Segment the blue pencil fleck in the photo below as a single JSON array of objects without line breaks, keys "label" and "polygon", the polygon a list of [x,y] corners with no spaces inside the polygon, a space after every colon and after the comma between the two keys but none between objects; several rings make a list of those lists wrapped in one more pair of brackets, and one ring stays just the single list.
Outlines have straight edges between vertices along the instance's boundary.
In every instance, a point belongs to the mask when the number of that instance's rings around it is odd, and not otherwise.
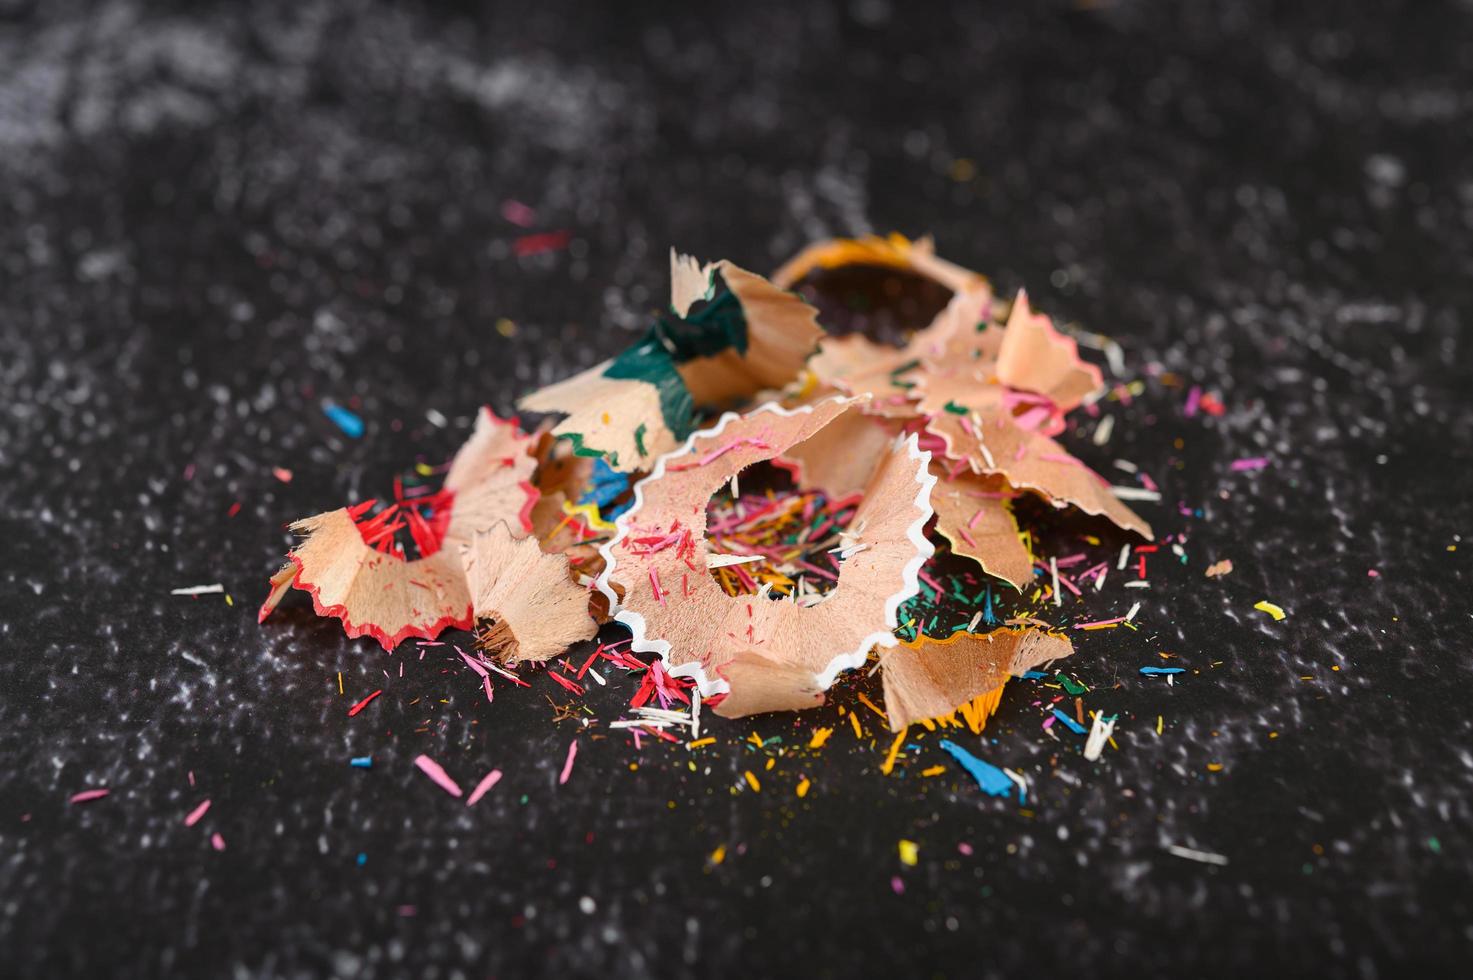
[{"label": "blue pencil fleck", "polygon": [[594,503],[600,510],[600,515],[604,520],[612,521],[632,506],[632,498],[617,506],[611,506],[616,499],[627,491],[630,483],[630,477],[613,470],[601,456],[596,459],[591,473],[589,486],[579,498],[578,503]]},{"label": "blue pencil fleck", "polygon": [[328,403],[323,406],[324,413],[345,435],[355,439],[359,438],[364,434],[365,428],[364,422],[359,416],[347,409],[332,403]]},{"label": "blue pencil fleck", "polygon": [[1007,796],[1015,786],[1014,781],[999,768],[975,756],[960,746],[948,740],[942,740],[939,744],[942,749],[947,752],[973,777],[984,792],[992,796]]},{"label": "blue pencil fleck", "polygon": [[1086,734],[1086,729],[1080,725],[1072,718],[1057,708],[1052,708],[1052,714],[1063,724],[1076,734]]},{"label": "blue pencil fleck", "polygon": [[1168,668],[1150,666],[1146,666],[1139,669],[1140,674],[1149,676],[1156,675],[1170,675],[1184,672],[1184,668],[1166,667]]}]

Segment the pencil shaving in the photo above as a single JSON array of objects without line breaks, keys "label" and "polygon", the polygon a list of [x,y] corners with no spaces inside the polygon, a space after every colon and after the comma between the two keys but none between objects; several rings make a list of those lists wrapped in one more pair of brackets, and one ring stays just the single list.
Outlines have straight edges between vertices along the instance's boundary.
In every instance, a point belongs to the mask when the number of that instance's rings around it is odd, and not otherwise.
[{"label": "pencil shaving", "polygon": [[800,299],[728,261],[705,265],[671,250],[671,303],[667,312],[656,315],[644,337],[611,360],[523,398],[518,406],[527,411],[567,415],[552,431],[573,443],[578,454],[602,457],[612,469],[625,472],[647,469],[650,461],[672,450],[698,426],[698,408],[719,407],[789,383],[800,371],[822,335],[815,310]]},{"label": "pencil shaving", "polygon": [[534,537],[515,538],[504,522],[476,534],[462,552],[462,560],[480,647],[511,666],[524,661],[543,662],[564,651],[570,644],[593,637],[597,626],[589,615],[588,591],[572,582],[566,556],[544,553]]},{"label": "pencil shaving", "polygon": [[1020,290],[1013,304],[997,357],[997,377],[1002,383],[1016,389],[1035,392],[1045,396],[1064,412],[1076,407],[1088,396],[1101,388],[1103,380],[1100,368],[1082,361],[1078,353],[1077,343],[1057,330],[1048,316],[1036,313],[1030,307],[1026,293]]},{"label": "pencil shaving", "polygon": [[810,437],[855,406],[850,400],[833,399],[789,413],[773,404],[744,415],[727,414],[716,427],[694,435],[685,448],[659,461],[653,473],[636,488],[636,505],[619,520],[619,533],[602,550],[608,565],[599,585],[621,584],[627,590],[617,619],[634,630],[633,650],[661,652],[676,672],[695,676],[706,691],[719,689],[720,670],[746,650],[783,667],[813,674],[817,691],[827,687],[840,670],[857,665],[873,645],[891,643],[898,605],[917,591],[916,571],[932,549],[919,532],[930,516],[928,455],[917,450],[914,439],[893,446],[870,480],[851,527],[862,528],[862,541],[851,547],[838,575],[838,587],[821,602],[806,606],[752,595],[727,595],[706,570],[706,502],[731,476],[752,463],[771,459]]},{"label": "pencil shaving", "polygon": [[[502,420],[483,408],[471,437],[452,460],[436,510],[426,519],[416,501],[401,500],[370,520],[363,505],[328,512],[294,522],[290,529],[305,538],[288,556],[287,564],[271,579],[271,589],[257,617],[264,622],[291,587],[309,592],[317,615],[339,618],[350,637],[371,636],[388,650],[410,637],[432,639],[447,627],[468,628],[471,623],[471,602],[458,552],[476,532],[505,521],[523,536],[530,533],[537,491],[530,481],[535,462],[528,452],[532,439],[522,434],[514,421]],[[413,533],[420,557],[411,560],[385,536],[400,519]]]},{"label": "pencil shaving", "polygon": [[947,716],[971,700],[1001,688],[1010,676],[1017,676],[1072,653],[1072,645],[1067,638],[1040,630],[1026,629],[1001,629],[985,634],[957,633],[943,641],[925,639],[915,646],[903,645],[885,652],[881,666],[886,714],[893,732],[924,719]]},{"label": "pencil shaving", "polygon": [[938,481],[931,498],[936,515],[936,532],[946,538],[955,554],[976,560],[987,574],[1003,579],[1019,590],[1032,578],[1033,558],[1020,539],[1019,529],[1010,507],[1011,492],[1005,480],[997,476],[982,476],[964,470],[953,475],[945,465],[933,460],[930,468]]}]

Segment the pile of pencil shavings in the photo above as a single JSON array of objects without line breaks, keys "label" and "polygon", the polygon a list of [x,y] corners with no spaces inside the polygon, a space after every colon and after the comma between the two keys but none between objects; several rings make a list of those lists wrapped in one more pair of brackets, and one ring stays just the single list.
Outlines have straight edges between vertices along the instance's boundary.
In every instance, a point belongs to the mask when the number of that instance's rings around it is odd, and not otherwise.
[{"label": "pile of pencil shavings", "polygon": [[[1021,292],[1009,303],[997,301],[986,278],[937,257],[929,242],[894,237],[822,242],[800,253],[768,280],[724,260],[708,265],[672,253],[670,301],[639,341],[611,360],[520,399],[519,409],[561,419],[532,434],[484,409],[439,487],[397,485],[393,502],[367,501],[298,521],[290,528],[305,537],[275,577],[259,617],[264,620],[292,587],[309,593],[317,614],[339,618],[349,636],[373,636],[387,649],[452,628],[475,631],[481,664],[545,663],[615,619],[632,633],[630,652],[660,655],[663,675],[689,679],[725,717],[818,706],[838,675],[877,654],[892,729],[967,707],[994,710],[1006,679],[1073,652],[1064,635],[1025,624],[975,634],[980,615],[945,641],[914,634],[902,644],[901,606],[918,594],[934,538],[944,538],[953,554],[1020,590],[1032,580],[1035,561],[1013,510],[1022,495],[1106,519],[1148,539],[1152,530],[1113,494],[1109,485],[1056,442],[1069,412],[1102,393],[1102,376]],[[873,312],[863,327],[898,342],[825,332],[819,307],[855,295]],[[785,472],[789,486],[743,493],[740,479],[765,469]],[[897,294],[912,292],[929,320],[908,324]]]}]

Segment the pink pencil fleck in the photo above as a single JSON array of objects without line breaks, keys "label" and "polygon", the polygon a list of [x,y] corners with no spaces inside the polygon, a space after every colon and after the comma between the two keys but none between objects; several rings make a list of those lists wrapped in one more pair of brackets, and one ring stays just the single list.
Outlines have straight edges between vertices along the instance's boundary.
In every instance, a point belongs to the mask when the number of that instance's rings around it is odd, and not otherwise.
[{"label": "pink pencil fleck", "polygon": [[[481,678],[484,691],[489,703],[494,703],[494,693],[489,680],[489,673],[483,666],[456,646],[456,651],[461,657]],[[401,664],[401,677],[402,675],[402,662]]]},{"label": "pink pencil fleck", "polygon": [[1262,469],[1268,466],[1269,460],[1265,457],[1251,457],[1236,460],[1231,463],[1230,469],[1236,472],[1257,470]]},{"label": "pink pencil fleck", "polygon": [[211,799],[206,799],[194,808],[184,819],[184,825],[187,827],[192,827],[207,813],[211,806]]},{"label": "pink pencil fleck", "polygon": [[226,847],[225,841],[223,837],[220,833],[216,832],[211,835],[210,841],[212,846],[215,851],[224,851]]},{"label": "pink pencil fleck", "polygon": [[757,437],[747,437],[737,439],[726,445],[705,454],[694,461],[671,464],[666,468],[670,472],[676,472],[705,466],[725,455],[741,447],[748,446],[765,450],[770,448],[769,444]]},{"label": "pink pencil fleck", "polygon": [[536,213],[531,207],[514,199],[507,199],[501,204],[500,212],[503,218],[513,224],[523,228],[530,228],[536,222]]},{"label": "pink pencil fleck", "polygon": [[1087,629],[1093,627],[1101,627],[1113,625],[1124,622],[1124,617],[1115,617],[1115,618],[1075,624],[1074,629]]},{"label": "pink pencil fleck", "polygon": [[458,785],[439,764],[425,755],[421,754],[414,760],[414,764],[441,788],[451,795],[458,798],[462,796],[462,790]]},{"label": "pink pencil fleck", "polygon": [[478,782],[466,801],[466,806],[473,806],[498,783],[502,776],[502,772],[497,769],[493,769]]},{"label": "pink pencil fleck", "polygon": [[106,788],[100,788],[91,790],[82,791],[75,794],[71,797],[69,802],[74,805],[85,803],[104,798],[109,795],[110,790]]},{"label": "pink pencil fleck", "polygon": [[572,771],[577,752],[577,744],[576,739],[569,745],[567,757],[559,778],[559,785],[566,784]]}]

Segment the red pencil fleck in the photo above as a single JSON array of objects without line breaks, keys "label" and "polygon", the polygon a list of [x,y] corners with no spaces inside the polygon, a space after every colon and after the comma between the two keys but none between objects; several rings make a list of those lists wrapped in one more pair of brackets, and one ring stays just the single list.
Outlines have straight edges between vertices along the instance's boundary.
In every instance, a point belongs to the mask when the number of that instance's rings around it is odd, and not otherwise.
[{"label": "red pencil fleck", "polygon": [[590,656],[575,676],[580,680],[602,653],[604,648],[601,644]]},{"label": "red pencil fleck", "polygon": [[106,788],[100,788],[78,792],[71,797],[69,802],[74,805],[85,803],[104,798],[109,795],[110,790]]},{"label": "red pencil fleck", "polygon": [[585,693],[584,687],[572,681],[565,678],[556,672],[549,670],[547,676],[572,693],[580,696]]},{"label": "red pencil fleck", "polygon": [[659,729],[644,726],[643,730],[645,734],[654,736],[666,741],[676,744],[680,744],[678,739],[672,735]]},{"label": "red pencil fleck", "polygon": [[351,707],[348,712],[348,717],[356,716],[360,712],[371,702],[381,694],[382,690],[376,690],[362,700]]},{"label": "red pencil fleck", "polygon": [[564,230],[534,234],[518,237],[514,243],[514,252],[519,257],[524,257],[561,249],[566,246],[571,237],[571,232]]}]

